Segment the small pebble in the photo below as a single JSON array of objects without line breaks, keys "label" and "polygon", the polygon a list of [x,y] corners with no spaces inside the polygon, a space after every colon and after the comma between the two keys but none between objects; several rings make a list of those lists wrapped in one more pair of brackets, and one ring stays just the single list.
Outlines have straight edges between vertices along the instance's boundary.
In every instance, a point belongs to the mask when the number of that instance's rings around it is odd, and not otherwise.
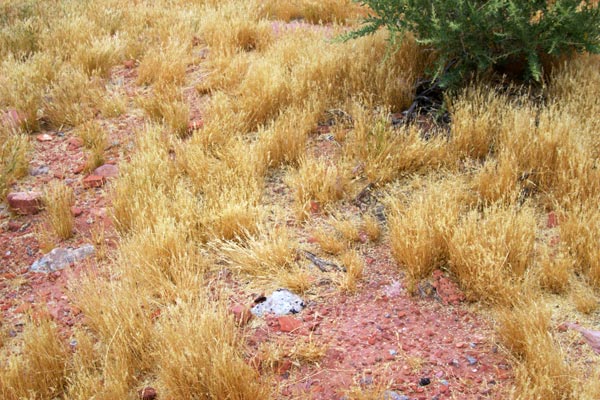
[{"label": "small pebble", "polygon": [[467,360],[469,365],[475,365],[477,363],[477,359],[473,357],[469,356],[466,357]]},{"label": "small pebble", "polygon": [[424,377],[419,380],[419,386],[426,386],[430,384],[431,382],[430,378],[426,377]]}]

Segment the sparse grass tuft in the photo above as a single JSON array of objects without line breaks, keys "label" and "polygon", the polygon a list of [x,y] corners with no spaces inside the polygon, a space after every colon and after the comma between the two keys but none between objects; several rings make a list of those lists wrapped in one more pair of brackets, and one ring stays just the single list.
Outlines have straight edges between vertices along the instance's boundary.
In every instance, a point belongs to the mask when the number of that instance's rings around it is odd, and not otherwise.
[{"label": "sparse grass tuft", "polygon": [[536,221],[531,207],[525,206],[519,209],[510,206],[494,205],[484,209],[482,212],[475,210],[468,212],[456,226],[448,241],[448,262],[450,271],[455,274],[468,299],[485,301],[495,303],[509,303],[518,297],[519,285],[523,282],[526,272],[533,260]]},{"label": "sparse grass tuft", "polygon": [[[22,336],[22,344],[18,354],[5,354],[3,358],[3,364],[0,370],[0,394],[3,399],[14,400],[25,398],[44,399],[54,398],[62,395],[67,383],[66,379],[69,365],[69,353],[58,333],[56,325],[44,317],[36,322],[30,320]],[[9,351],[7,348],[2,351]]]},{"label": "sparse grass tuft", "polygon": [[176,136],[183,137],[188,133],[188,125],[190,117],[190,111],[189,106],[185,100],[180,90],[175,87],[163,85],[155,87],[152,95],[146,98],[139,100],[140,105],[145,111],[152,121],[165,124]]},{"label": "sparse grass tuft", "polygon": [[24,134],[10,127],[2,125],[0,120],[0,201],[4,199],[8,193],[11,184],[18,179],[24,177],[28,171],[31,146],[28,137]]},{"label": "sparse grass tuft", "polygon": [[349,186],[349,178],[347,173],[342,166],[328,164],[327,160],[311,158],[304,158],[299,161],[299,166],[297,170],[290,170],[287,179],[288,184],[294,189],[294,206],[297,218],[302,220],[309,216],[311,208],[311,202],[316,202],[321,210],[326,210],[326,207],[343,198]]},{"label": "sparse grass tuft", "polygon": [[350,250],[340,255],[341,264],[345,267],[346,271],[341,278],[340,286],[343,291],[350,293],[356,292],[358,282],[362,279],[363,275],[364,261],[358,252],[354,250]]},{"label": "sparse grass tuft", "polygon": [[580,279],[575,279],[571,291],[571,300],[575,306],[576,310],[584,314],[590,314],[597,310],[600,304],[599,299],[595,292],[595,290],[591,287],[584,281]]},{"label": "sparse grass tuft", "polygon": [[435,182],[426,185],[412,196],[404,197],[400,195],[396,198],[392,197],[388,200],[390,213],[389,228],[391,251],[394,258],[407,273],[409,290],[415,290],[419,281],[427,276],[435,269],[446,265],[450,258],[450,249],[453,235],[466,199],[461,182],[455,178],[447,181]]},{"label": "sparse grass tuft", "polygon": [[502,341],[514,358],[517,389],[516,399],[559,399],[570,398],[575,388],[573,384],[573,370],[564,360],[564,356],[550,333],[550,310],[543,305],[534,302],[517,304],[513,309],[508,308],[501,311],[498,318],[499,322],[498,332]]},{"label": "sparse grass tuft", "polygon": [[71,212],[71,207],[75,204],[75,199],[72,188],[62,183],[56,182],[52,182],[46,191],[44,197],[44,201],[46,212],[46,217],[48,225],[56,236],[60,239],[64,240],[70,238],[73,234],[74,222],[74,218]]}]

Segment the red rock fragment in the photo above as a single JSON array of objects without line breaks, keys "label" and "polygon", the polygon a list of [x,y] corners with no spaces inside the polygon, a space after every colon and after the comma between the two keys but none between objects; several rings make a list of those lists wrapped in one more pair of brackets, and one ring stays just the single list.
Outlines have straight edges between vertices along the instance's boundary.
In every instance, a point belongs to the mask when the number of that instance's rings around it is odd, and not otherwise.
[{"label": "red rock fragment", "polygon": [[42,207],[42,194],[38,192],[14,192],[8,194],[7,199],[9,206],[15,213],[23,215],[29,215],[38,213]]},{"label": "red rock fragment", "polygon": [[71,137],[67,142],[67,149],[71,151],[76,150],[82,147],[84,143],[82,139],[79,137]]},{"label": "red rock fragment", "polygon": [[130,69],[134,68],[136,63],[135,60],[131,59],[123,61],[123,64],[125,68]]},{"label": "red rock fragment", "polygon": [[80,216],[83,212],[83,210],[81,208],[74,206],[72,207],[71,208],[71,214],[75,217],[76,217]]},{"label": "red rock fragment", "polygon": [[40,142],[45,142],[54,140],[53,139],[53,137],[51,135],[47,134],[40,134],[36,136],[36,140]]},{"label": "red rock fragment", "polygon": [[302,324],[302,322],[297,319],[290,316],[281,316],[283,317],[278,317],[279,329],[283,332],[292,332],[300,328]]},{"label": "red rock fragment", "polygon": [[559,225],[559,221],[558,217],[554,211],[552,211],[548,213],[547,222],[547,228],[551,229],[556,227]]},{"label": "red rock fragment", "polygon": [[98,188],[102,186],[103,186],[106,181],[104,177],[96,175],[90,175],[83,179],[83,186],[86,188]]},{"label": "red rock fragment", "polygon": [[99,176],[105,178],[114,178],[118,176],[119,172],[119,170],[117,166],[112,164],[105,164],[93,170],[92,175],[94,175]]},{"label": "red rock fragment", "polygon": [[155,389],[151,387],[146,387],[144,388],[139,390],[138,393],[140,399],[143,400],[152,400],[156,399],[157,395],[157,393]]},{"label": "red rock fragment", "polygon": [[233,315],[236,323],[240,326],[244,326],[251,320],[253,316],[249,308],[241,304],[235,304],[230,307],[230,311]]},{"label": "red rock fragment", "polygon": [[14,232],[18,231],[21,227],[21,225],[19,222],[12,220],[8,222],[7,229],[9,231]]}]

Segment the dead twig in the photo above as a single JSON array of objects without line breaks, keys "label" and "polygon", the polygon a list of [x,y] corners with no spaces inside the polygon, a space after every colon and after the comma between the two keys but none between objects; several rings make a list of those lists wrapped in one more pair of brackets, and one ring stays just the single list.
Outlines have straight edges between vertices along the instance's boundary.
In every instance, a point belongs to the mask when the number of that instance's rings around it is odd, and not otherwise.
[{"label": "dead twig", "polygon": [[328,261],[322,259],[318,257],[314,254],[310,252],[305,250],[299,251],[317,267],[323,272],[329,272],[333,269],[339,271],[346,271],[346,269]]}]

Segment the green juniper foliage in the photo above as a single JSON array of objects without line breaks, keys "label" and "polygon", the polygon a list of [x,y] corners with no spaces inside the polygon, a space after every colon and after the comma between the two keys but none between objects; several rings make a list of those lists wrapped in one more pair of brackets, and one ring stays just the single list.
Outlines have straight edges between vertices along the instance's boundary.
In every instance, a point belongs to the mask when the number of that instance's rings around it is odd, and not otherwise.
[{"label": "green juniper foliage", "polygon": [[372,12],[361,28],[345,36],[346,40],[372,34],[383,26],[389,30],[392,47],[398,44],[405,32],[411,32],[421,44],[435,52],[438,57],[432,75],[440,80],[444,86],[464,83],[475,73],[507,67],[511,64],[522,64],[521,78],[531,81],[540,81],[542,77],[542,63],[555,57],[585,51],[592,53],[600,53],[600,8],[596,0],[358,0],[361,4],[369,6]]}]

